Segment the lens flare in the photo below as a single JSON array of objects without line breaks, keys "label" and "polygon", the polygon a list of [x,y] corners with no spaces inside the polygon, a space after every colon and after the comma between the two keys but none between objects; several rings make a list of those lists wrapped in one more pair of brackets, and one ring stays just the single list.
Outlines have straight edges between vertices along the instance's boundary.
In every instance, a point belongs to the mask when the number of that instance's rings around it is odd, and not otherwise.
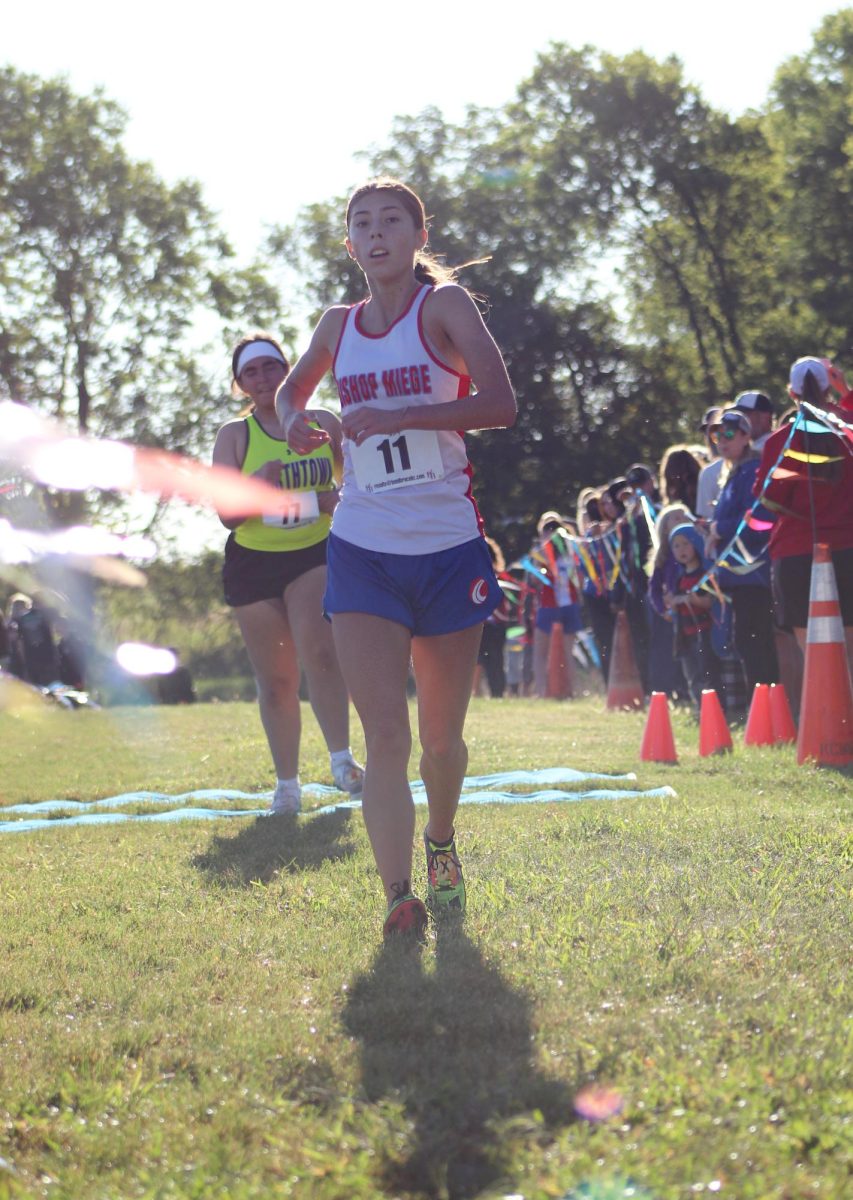
[{"label": "lens flare", "polygon": [[139,491],[156,494],[164,498],[178,498],[214,509],[223,517],[285,515],[296,499],[295,494],[244,474],[235,468],[207,464],[170,452],[89,437],[70,437],[61,426],[38,416],[24,406],[8,401],[0,402],[0,458],[15,463],[43,484],[67,490],[95,488],[128,492]]},{"label": "lens flare", "polygon": [[135,451],[133,447],[115,442],[75,438],[67,438],[36,447],[29,456],[28,466],[31,474],[41,483],[65,490],[83,490],[90,488],[109,490],[127,490],[133,486]]},{"label": "lens flare", "polygon": [[605,1121],[620,1115],[624,1108],[625,1103],[624,1098],[617,1090],[600,1085],[593,1084],[583,1088],[576,1096],[574,1102],[574,1109],[578,1116],[590,1121]]},{"label": "lens flare", "polygon": [[116,650],[115,657],[120,667],[130,674],[140,676],[172,674],[179,663],[176,654],[171,650],[142,643],[127,642],[120,645]]}]

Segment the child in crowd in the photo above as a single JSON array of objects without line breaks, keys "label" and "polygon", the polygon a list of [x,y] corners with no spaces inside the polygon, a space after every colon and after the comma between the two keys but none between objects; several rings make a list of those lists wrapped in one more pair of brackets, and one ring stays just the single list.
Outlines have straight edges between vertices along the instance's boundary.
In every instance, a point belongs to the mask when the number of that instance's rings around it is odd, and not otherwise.
[{"label": "child in crowd", "polygon": [[668,589],[664,592],[664,604],[676,622],[675,652],[681,663],[694,703],[700,707],[702,689],[719,689],[719,674],[716,656],[712,646],[712,597],[706,593],[691,591],[703,576],[705,568],[703,536],[691,522],[676,526],[670,533],[669,541],[673,556],[679,568],[674,592]]}]

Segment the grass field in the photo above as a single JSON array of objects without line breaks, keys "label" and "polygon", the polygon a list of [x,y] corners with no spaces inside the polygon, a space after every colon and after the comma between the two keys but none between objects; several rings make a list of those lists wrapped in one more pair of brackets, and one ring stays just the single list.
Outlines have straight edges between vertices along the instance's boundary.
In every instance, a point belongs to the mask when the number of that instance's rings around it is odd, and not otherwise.
[{"label": "grass field", "polygon": [[[850,983],[853,868],[851,773],[796,767],[793,750],[743,750],[725,759],[699,760],[696,727],[686,715],[675,715],[679,767],[637,764],[643,716],[603,713],[601,700],[569,703],[476,700],[469,719],[470,773],[553,766],[637,772],[641,788],[672,784],[678,797],[462,808],[458,826],[470,890],[465,927],[434,930],[422,954],[381,945],[382,899],[359,814],[64,828],[0,835],[0,1197],[373,1198],[545,1198],[673,1200],[708,1194],[747,1200],[842,1200],[853,1189],[853,1032]],[[141,789],[176,793],[202,787],[269,789],[271,773],[254,706],[236,703],[95,712],[30,709],[0,716],[0,806],[50,799],[89,800]],[[305,721],[303,779],[331,780],[311,715]]]}]

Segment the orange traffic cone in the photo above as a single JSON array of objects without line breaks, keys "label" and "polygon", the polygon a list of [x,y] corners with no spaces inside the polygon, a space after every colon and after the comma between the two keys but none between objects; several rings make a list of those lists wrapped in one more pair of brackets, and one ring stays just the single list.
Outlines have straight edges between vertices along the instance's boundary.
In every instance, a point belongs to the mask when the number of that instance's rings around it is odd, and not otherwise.
[{"label": "orange traffic cone", "polygon": [[750,746],[775,745],[770,704],[770,685],[758,683],[755,685],[744,734],[744,744]]},{"label": "orange traffic cone", "polygon": [[571,698],[573,694],[571,671],[571,665],[565,651],[565,641],[563,625],[556,620],[551,628],[548,661],[548,672],[546,693],[547,697],[561,700]]},{"label": "orange traffic cone", "polygon": [[836,580],[829,546],[816,543],[813,555],[803,688],[801,704],[797,755],[799,764],[810,758],[824,765],[843,765],[853,762],[853,687],[846,653],[845,634],[840,612]]},{"label": "orange traffic cone", "polygon": [[622,610],[617,613],[612,648],[608,682],[607,709],[623,709],[642,708],[644,701],[644,691],[637,667],[626,613]]},{"label": "orange traffic cone", "polygon": [[771,718],[774,740],[775,744],[793,743],[797,741],[797,732],[788,701],[784,684],[771,684],[770,689],[770,700]]},{"label": "orange traffic cone", "polygon": [[642,761],[648,761],[676,765],[678,761],[671,723],[667,695],[662,692],[652,692],[646,724],[641,745],[640,757]]},{"label": "orange traffic cone", "polygon": [[700,731],[699,754],[703,757],[732,751],[732,738],[718,697],[715,689],[704,689],[702,693],[700,713]]}]

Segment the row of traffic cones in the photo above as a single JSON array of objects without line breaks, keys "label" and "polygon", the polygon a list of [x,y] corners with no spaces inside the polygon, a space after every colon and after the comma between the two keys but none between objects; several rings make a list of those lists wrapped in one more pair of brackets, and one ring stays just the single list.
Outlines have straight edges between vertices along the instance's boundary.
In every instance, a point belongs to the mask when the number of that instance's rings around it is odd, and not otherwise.
[{"label": "row of traffic cones", "polygon": [[[776,745],[793,743],[798,738],[784,686],[780,684],[757,684],[755,689],[744,736],[745,745]],[[651,697],[640,757],[644,760],[675,765],[678,761],[669,713],[668,699],[665,693],[655,692]],[[699,733],[699,754],[703,757],[732,751],[733,746],[731,734],[716,690],[707,689],[702,692]]]},{"label": "row of traffic cones", "polygon": [[[777,745],[796,742],[798,763],[813,761],[823,765],[845,765],[853,762],[853,687],[847,658],[845,636],[830,548],[818,543],[814,548],[799,734],[782,684],[756,684],[743,737],[745,746]],[[665,693],[652,693],[641,749],[642,760],[673,764],[678,762]],[[716,691],[706,690],[701,695],[699,755],[722,754],[732,749],[731,735]]]}]

